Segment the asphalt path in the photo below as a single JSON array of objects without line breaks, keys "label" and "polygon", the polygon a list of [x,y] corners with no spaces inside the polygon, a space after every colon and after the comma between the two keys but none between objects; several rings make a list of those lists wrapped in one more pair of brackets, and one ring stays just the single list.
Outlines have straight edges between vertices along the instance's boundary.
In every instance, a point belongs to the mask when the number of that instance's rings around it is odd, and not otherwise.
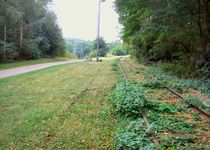
[{"label": "asphalt path", "polygon": [[0,73],[0,78],[5,78],[17,75],[22,74],[33,71],[39,70],[50,67],[59,65],[68,64],[80,62],[82,62],[85,60],[71,60],[69,61],[54,62],[50,63],[39,64],[26,66],[14,68],[5,70],[1,70]]}]

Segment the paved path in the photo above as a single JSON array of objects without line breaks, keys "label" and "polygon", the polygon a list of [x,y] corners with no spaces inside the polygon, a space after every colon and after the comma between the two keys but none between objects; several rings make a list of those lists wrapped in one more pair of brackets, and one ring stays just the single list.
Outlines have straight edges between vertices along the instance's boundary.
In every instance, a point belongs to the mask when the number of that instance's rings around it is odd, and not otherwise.
[{"label": "paved path", "polygon": [[58,65],[67,64],[79,62],[83,62],[85,60],[71,60],[69,61],[56,62],[41,64],[39,64],[27,66],[14,68],[6,70],[4,70],[0,71],[0,79],[3,78],[14,76],[16,75],[25,73],[38,70],[54,66]]}]

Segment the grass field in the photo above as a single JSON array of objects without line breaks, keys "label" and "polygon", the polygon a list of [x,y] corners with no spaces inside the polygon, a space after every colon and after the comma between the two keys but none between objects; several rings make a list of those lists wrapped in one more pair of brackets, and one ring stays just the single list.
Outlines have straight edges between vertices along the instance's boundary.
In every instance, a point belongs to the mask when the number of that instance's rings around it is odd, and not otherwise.
[{"label": "grass field", "polygon": [[114,119],[110,112],[109,95],[110,91],[112,91],[115,84],[115,74],[111,68],[111,61],[103,61],[105,62],[98,63],[92,62],[58,66],[5,79],[0,79],[0,149],[83,149],[113,149],[114,145],[114,136],[116,128]]},{"label": "grass field", "polygon": [[19,61],[8,63],[1,63],[0,66],[0,70],[10,69],[11,68],[24,66],[37,64],[48,63],[52,62],[65,61],[70,59],[63,57],[58,57],[56,58],[44,58],[35,60],[31,60]]}]

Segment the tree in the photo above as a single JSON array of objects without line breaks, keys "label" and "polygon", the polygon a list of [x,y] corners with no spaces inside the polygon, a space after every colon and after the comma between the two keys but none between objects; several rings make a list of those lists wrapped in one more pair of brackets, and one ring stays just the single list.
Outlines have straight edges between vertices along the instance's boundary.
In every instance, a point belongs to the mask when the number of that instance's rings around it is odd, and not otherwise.
[{"label": "tree", "polygon": [[112,53],[112,55],[119,56],[126,55],[127,54],[127,50],[126,52],[124,45],[123,47],[123,44],[118,44],[114,46],[111,51]]},{"label": "tree", "polygon": [[[108,54],[108,50],[109,50],[107,45],[103,37],[100,37],[99,40],[99,56],[102,57],[106,56],[107,52]],[[94,42],[93,47],[96,51],[97,48],[97,38]]]},{"label": "tree", "polygon": [[67,43],[66,46],[67,50],[76,54],[78,58],[83,58],[89,55],[89,54],[93,48],[93,42],[89,41],[86,41],[78,39],[67,39],[66,42]]},{"label": "tree", "polygon": [[65,43],[61,31],[58,26],[56,22],[56,17],[50,9],[46,6],[52,1],[50,0],[41,0],[37,1],[33,0],[0,0],[0,26],[3,30],[0,31],[0,35],[4,35],[0,37],[0,61],[5,61],[9,58],[12,59],[9,55],[13,54],[11,52],[12,48],[16,55],[12,55],[14,59],[34,59],[47,56],[60,56],[64,54]]},{"label": "tree", "polygon": [[210,42],[210,37],[209,33],[210,25],[210,0],[158,0],[160,1],[152,0],[115,0],[116,10],[119,14],[119,18],[120,22],[123,26],[122,37],[125,43],[127,43],[131,49],[130,48],[130,53],[140,59],[143,58],[147,61],[157,61],[161,60],[163,61],[170,62],[179,60],[183,62],[184,64],[196,69],[199,65],[199,68],[206,66],[206,69],[210,69],[210,55],[208,46]]}]

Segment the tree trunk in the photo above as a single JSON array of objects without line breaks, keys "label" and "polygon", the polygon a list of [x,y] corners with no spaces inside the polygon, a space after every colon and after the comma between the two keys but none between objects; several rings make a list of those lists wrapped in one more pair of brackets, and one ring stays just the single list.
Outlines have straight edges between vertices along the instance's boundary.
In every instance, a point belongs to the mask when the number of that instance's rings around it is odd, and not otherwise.
[{"label": "tree trunk", "polygon": [[210,2],[209,1],[204,3],[204,6],[205,10],[204,8],[205,17],[206,29],[207,27],[206,32],[207,30],[206,36],[207,44],[210,44]]},{"label": "tree trunk", "polygon": [[21,19],[20,24],[20,51],[22,51],[23,37],[23,21]]},{"label": "tree trunk", "polygon": [[7,34],[7,28],[5,24],[4,29],[4,42],[3,55],[3,59],[5,62],[6,58],[6,48]]},{"label": "tree trunk", "polygon": [[201,0],[197,0],[198,6],[198,16],[197,23],[199,30],[200,42],[202,49],[205,49],[205,44],[206,46],[205,41],[204,26],[203,24],[204,20],[203,22],[203,1]]}]

